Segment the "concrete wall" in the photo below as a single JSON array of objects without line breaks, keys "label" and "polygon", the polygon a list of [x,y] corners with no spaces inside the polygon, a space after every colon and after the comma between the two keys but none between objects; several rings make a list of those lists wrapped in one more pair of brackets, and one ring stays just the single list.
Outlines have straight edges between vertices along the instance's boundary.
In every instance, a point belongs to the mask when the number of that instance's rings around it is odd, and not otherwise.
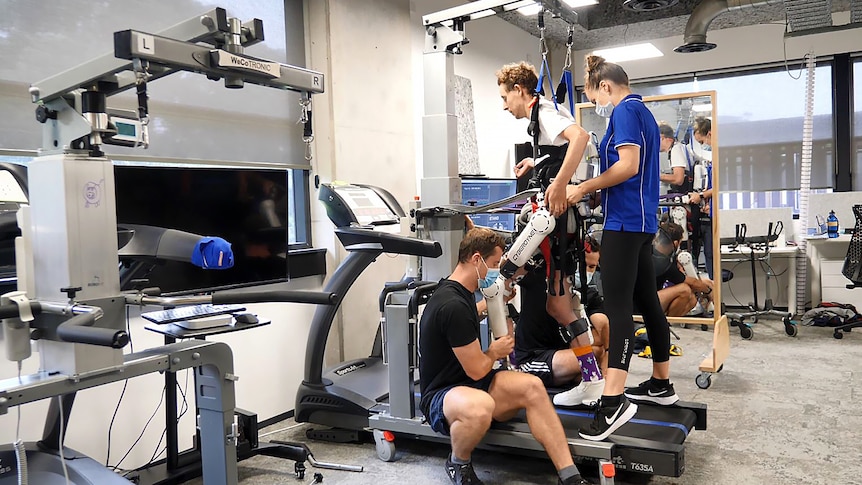
[{"label": "concrete wall", "polygon": [[[326,93],[315,100],[315,155],[317,172],[323,182],[339,181],[374,184],[387,189],[404,205],[417,194],[413,120],[414,102],[411,42],[410,3],[406,0],[371,0],[360,2],[344,0],[306,1],[309,42],[309,66],[326,74]],[[333,363],[346,358],[364,357],[369,354],[379,320],[377,297],[385,282],[399,280],[404,272],[404,259],[385,255],[379,258],[359,279],[347,295],[327,347],[327,363]],[[330,273],[346,255],[332,235],[332,226],[319,202],[312,200],[314,245],[328,248]],[[316,200],[316,190],[312,187],[312,198]],[[339,330],[343,324],[343,338]]]}]

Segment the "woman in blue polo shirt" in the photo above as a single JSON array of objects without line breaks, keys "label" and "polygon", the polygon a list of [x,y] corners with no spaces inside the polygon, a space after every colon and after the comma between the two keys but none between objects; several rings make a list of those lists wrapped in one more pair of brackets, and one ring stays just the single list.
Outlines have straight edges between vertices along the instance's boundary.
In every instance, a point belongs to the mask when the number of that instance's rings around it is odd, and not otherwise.
[{"label": "woman in blue polo shirt", "polygon": [[[652,241],[657,229],[660,164],[660,138],[658,124],[639,96],[631,92],[627,74],[620,66],[597,56],[587,56],[585,64],[585,94],[595,104],[598,115],[609,118],[608,128],[599,148],[602,175],[575,186],[569,186],[567,196],[570,204],[581,200],[586,193],[602,189],[602,203],[605,217],[600,264],[605,295],[605,309],[610,322],[608,364],[604,391],[593,424],[579,433],[584,439],[603,440],[635,415],[638,402],[668,406],[679,400],[669,379],[669,359],[670,337],[668,323],[658,300],[652,256]],[[634,388],[624,389],[634,342],[633,301],[642,312],[653,350],[653,373],[651,379]]]}]

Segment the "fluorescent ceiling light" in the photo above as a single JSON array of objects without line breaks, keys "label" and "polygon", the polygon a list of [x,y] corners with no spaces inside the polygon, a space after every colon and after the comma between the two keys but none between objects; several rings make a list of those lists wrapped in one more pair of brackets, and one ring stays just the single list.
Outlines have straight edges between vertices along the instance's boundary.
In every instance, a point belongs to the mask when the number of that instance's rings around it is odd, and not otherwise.
[{"label": "fluorescent ceiling light", "polygon": [[702,104],[694,105],[692,107],[692,111],[697,112],[711,112],[712,110],[712,106],[711,102],[706,104]]},{"label": "fluorescent ceiling light", "polygon": [[533,5],[536,3],[534,0],[522,0],[506,4],[503,8],[504,11],[509,11],[516,10],[522,7]]},{"label": "fluorescent ceiling light", "polygon": [[495,15],[497,13],[493,10],[491,9],[487,9],[471,14],[470,17],[471,20],[475,20]]},{"label": "fluorescent ceiling light", "polygon": [[610,62],[621,62],[642,59],[660,57],[664,54],[651,43],[644,43],[642,44],[636,44],[613,48],[595,50],[593,54],[604,58]]},{"label": "fluorescent ceiling light", "polygon": [[571,8],[578,8],[586,6],[594,5],[598,4],[598,0],[562,0]]},{"label": "fluorescent ceiling light", "polygon": [[538,14],[543,8],[540,4],[535,3],[532,5],[525,6],[517,9],[518,13],[519,13],[525,16],[529,16]]}]

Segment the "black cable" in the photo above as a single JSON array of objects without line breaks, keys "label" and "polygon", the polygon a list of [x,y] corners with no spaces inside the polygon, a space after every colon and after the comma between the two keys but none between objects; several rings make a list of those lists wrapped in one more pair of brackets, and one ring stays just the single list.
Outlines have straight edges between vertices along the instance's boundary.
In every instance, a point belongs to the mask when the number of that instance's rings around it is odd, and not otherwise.
[{"label": "black cable", "polygon": [[[784,64],[787,74],[794,80],[799,80],[802,76],[802,72],[805,66],[800,66],[800,70],[799,75],[795,77],[791,74],[789,65],[787,61],[786,42],[786,36],[789,32],[789,21],[785,12],[785,29],[784,36],[782,41],[783,47],[783,56]],[[803,57],[803,62],[808,55],[807,54]]]},{"label": "black cable", "polygon": [[[768,262],[764,260],[760,260],[759,262],[761,265],[761,270],[765,264],[769,271],[768,274],[765,270],[764,272],[767,278],[776,278],[776,284],[777,282],[777,277],[784,275],[789,270],[789,265],[785,270],[780,273],[776,273],[772,267]],[[770,294],[765,294],[766,299],[770,299]],[[778,296],[778,290],[776,290],[776,300]],[[795,261],[790,261],[792,262],[788,264],[795,264]]]},{"label": "black cable", "polygon": [[146,468],[150,466],[157,458],[161,453],[160,449],[163,441],[166,435],[166,429],[164,429],[157,444],[151,457],[147,464],[140,468]]},{"label": "black cable", "polygon": [[[175,384],[183,399],[178,416],[175,424],[179,425],[180,420],[187,412],[189,408],[187,397],[187,392],[189,372],[187,368],[185,375],[185,379],[184,388],[179,386],[179,382]],[[160,455],[166,451],[167,445],[160,450],[161,445],[166,436],[166,427],[162,433],[149,462],[141,468],[149,467]]]},{"label": "black cable", "polygon": [[[128,380],[125,378],[122,391],[112,416],[107,435],[107,455],[105,464],[106,468],[111,468],[109,463],[111,451],[111,440],[112,430],[118,411],[127,388]],[[126,329],[129,339],[130,351],[134,354],[133,343],[131,336],[130,325],[130,311],[128,305],[126,308]],[[116,470],[116,466],[112,468],[115,470]]]},{"label": "black cable", "polygon": [[139,436],[132,445],[123,457],[117,464],[114,468],[117,469],[120,465],[128,456],[134,448],[140,441],[145,433],[148,427],[151,422],[155,417],[164,401],[165,396],[166,386],[163,386],[161,397],[156,409],[147,421],[142,431]]},{"label": "black cable", "polygon": [[771,277],[776,277],[784,275],[789,270],[789,266],[786,268],[780,273],[776,273],[769,263],[765,261],[760,261],[761,265],[766,265],[771,273]]},{"label": "black cable", "polygon": [[[728,281],[727,284],[728,289],[730,294],[739,306],[743,307],[747,307],[747,305],[743,305],[734,294],[732,290],[732,286],[730,281]],[[731,273],[741,264],[748,261],[738,261],[730,270]]]}]

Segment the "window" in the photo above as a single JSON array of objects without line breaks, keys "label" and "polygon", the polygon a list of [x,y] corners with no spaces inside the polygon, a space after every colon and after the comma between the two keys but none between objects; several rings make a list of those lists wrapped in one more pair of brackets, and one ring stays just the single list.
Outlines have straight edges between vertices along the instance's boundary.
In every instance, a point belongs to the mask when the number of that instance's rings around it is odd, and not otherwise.
[{"label": "window", "polygon": [[[793,79],[785,69],[771,71],[702,77],[695,81],[641,84],[633,87],[639,94],[652,95],[711,90],[717,91],[717,123],[719,130],[721,193],[721,209],[763,208],[791,206],[798,209],[806,83],[805,71],[798,79]],[[814,133],[811,184],[812,192],[831,192],[833,183],[834,161],[832,106],[832,70],[828,64],[815,67],[814,114]]]},{"label": "window", "polygon": [[[229,15],[245,21],[259,17],[264,23],[265,42],[246,48],[249,55],[300,66],[305,66],[305,50],[302,12],[303,2],[295,0],[263,0],[252,2],[237,0],[157,0],[129,5],[130,9],[96,8],[84,0],[71,0],[55,7],[11,8],[0,17],[0,51],[14,54],[0,66],[0,146],[0,161],[14,161],[25,164],[42,144],[42,127],[34,118],[34,107],[28,94],[28,86],[112,51],[113,32],[131,28],[154,34],[217,7],[224,7]],[[310,247],[310,221],[307,183],[309,164],[304,158],[305,146],[302,142],[302,126],[296,123],[300,115],[299,94],[247,84],[242,90],[225,89],[223,81],[210,81],[200,74],[176,73],[148,84],[150,119],[150,146],[147,150],[108,146],[103,147],[112,160],[132,160],[143,163],[181,163],[194,159],[202,163],[230,164],[236,166],[270,164],[289,171],[291,248]],[[135,93],[127,91],[107,99],[108,107],[134,109],[137,105]],[[50,32],[34,43],[31,32]],[[23,155],[13,160],[10,155]]]}]

